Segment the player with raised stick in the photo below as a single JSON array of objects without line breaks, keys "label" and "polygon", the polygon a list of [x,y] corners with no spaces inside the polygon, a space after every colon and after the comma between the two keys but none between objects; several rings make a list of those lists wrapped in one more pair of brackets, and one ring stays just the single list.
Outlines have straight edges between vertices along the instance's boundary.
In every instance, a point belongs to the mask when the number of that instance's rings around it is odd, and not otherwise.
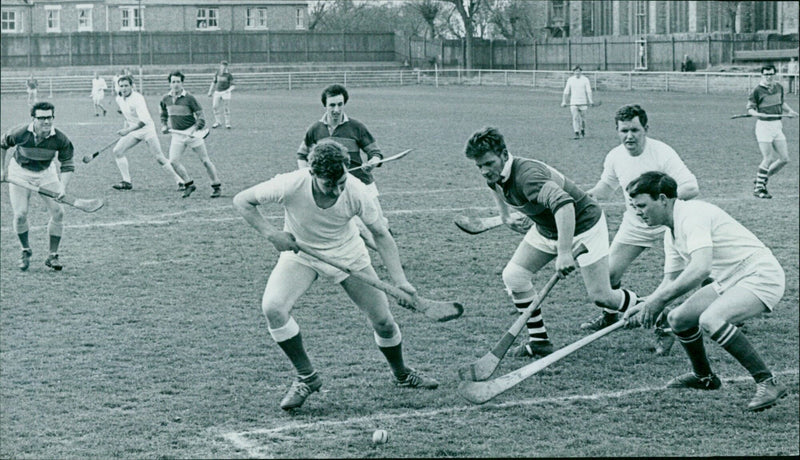
[{"label": "player with raised stick", "polygon": [[[674,150],[664,142],[648,137],[649,122],[647,113],[639,104],[620,106],[615,115],[615,125],[620,144],[614,148],[606,155],[600,180],[586,193],[596,199],[608,199],[621,186],[627,206],[621,224],[612,241],[609,256],[610,281],[613,288],[619,288],[624,274],[632,262],[645,250],[657,246],[663,239],[663,234],[666,228],[649,226],[637,216],[626,191],[627,185],[642,174],[649,171],[661,171],[676,179],[678,186],[678,197],[683,200],[691,199],[699,195],[699,186],[696,178]],[[603,314],[591,321],[582,324],[581,329],[600,330],[617,321],[619,316],[616,310],[604,310]],[[660,349],[668,351],[670,345]]]},{"label": "player with raised stick", "polygon": [[196,135],[204,129],[206,123],[202,108],[194,96],[186,91],[183,86],[185,75],[179,71],[174,71],[168,75],[170,90],[160,101],[160,119],[163,133],[171,133],[171,142],[169,152],[169,160],[176,172],[182,177],[187,179],[182,187],[184,199],[188,197],[197,189],[194,181],[190,179],[188,173],[180,162],[181,156],[187,147],[197,153],[204,166],[211,180],[212,192],[210,198],[216,198],[221,196],[221,184],[216,167],[212,162],[209,156],[204,139],[205,135]]},{"label": "player with raised stick", "polygon": [[757,118],[755,129],[756,138],[762,155],[762,161],[758,167],[753,194],[756,198],[771,199],[772,195],[767,190],[768,179],[782,169],[789,162],[789,156],[786,138],[782,130],[781,116],[795,117],[799,115],[789,105],[784,102],[784,89],[782,85],[774,81],[776,70],[775,65],[769,64],[761,68],[761,80],[749,95],[747,107],[748,114]]},{"label": "player with raised stick", "polygon": [[[54,105],[48,102],[36,102],[31,109],[32,123],[14,128],[0,138],[0,180],[21,181],[34,186],[45,187],[54,192],[55,198],[40,194],[47,208],[50,218],[47,226],[49,237],[49,255],[45,261],[45,265],[59,272],[63,267],[59,259],[58,251],[63,231],[64,207],[57,201],[62,197],[75,169],[74,162],[74,148],[68,137],[53,126],[55,111]],[[18,267],[22,271],[28,270],[33,252],[29,243],[27,217],[32,190],[9,182],[9,196],[13,214],[13,227],[22,247],[22,252]],[[6,160],[6,150],[16,146],[13,156]],[[60,168],[60,177],[56,170],[56,157]]]},{"label": "player with raised stick", "polygon": [[[488,127],[474,133],[466,143],[465,154],[467,158],[473,160],[492,191],[504,223],[512,227],[518,222],[511,222],[509,208],[523,213],[535,223],[528,231],[502,272],[503,283],[521,315],[537,297],[532,281],[533,275],[554,258],[556,272],[563,277],[575,270],[576,263],[573,253],[582,243],[588,251],[577,258],[585,286],[591,299],[600,307],[624,311],[637,301],[636,294],[626,289],[612,289],[609,276],[608,257],[609,248],[607,224],[604,213],[598,203],[557,170],[537,160],[513,157],[508,151],[502,134],[495,128]],[[541,307],[531,313],[527,325],[530,340],[512,351],[512,355],[533,357],[550,354],[553,350],[541,313]]]},{"label": "player with raised stick", "polygon": [[[320,260],[301,251],[300,244],[344,265],[353,271],[377,279],[369,254],[352,218],[358,215],[373,234],[377,249],[390,276],[398,288],[413,296],[417,291],[407,280],[401,264],[396,243],[387,228],[366,186],[347,172],[349,157],[347,149],[336,141],[324,140],[315,144],[308,157],[309,167],[283,174],[238,193],[233,200],[234,206],[250,224],[280,252],[280,256],[268,279],[262,302],[262,310],[267,320],[270,334],[293,364],[297,372],[297,378],[279,405],[285,410],[299,408],[310,394],[320,389],[322,380],[305,351],[298,324],[291,315],[292,307],[318,277],[323,277],[341,285],[347,294],[366,315],[372,326],[376,343],[391,367],[397,385],[403,387],[435,389],[438,382],[405,365],[402,350],[402,336],[389,308],[387,298],[383,291]],[[285,214],[283,231],[278,230],[262,217],[258,207],[274,202],[283,206]]]},{"label": "player with raised stick", "polygon": [[115,190],[129,190],[133,189],[126,152],[141,142],[145,143],[160,166],[174,178],[179,187],[189,180],[185,170],[183,176],[176,171],[170,162],[163,154],[154,123],[148,110],[144,97],[138,92],[133,89],[133,78],[129,75],[123,75],[118,79],[119,93],[116,97],[116,103],[126,122],[125,127],[116,132],[121,137],[113,148],[116,164],[122,177],[121,182],[112,186]]},{"label": "player with raised stick", "polygon": [[[664,276],[662,282],[646,300],[628,311],[624,318],[632,326],[651,327],[666,306],[683,295],[691,293],[689,297],[667,315],[668,322],[687,354],[692,366],[692,372],[676,377],[666,385],[671,388],[687,388],[715,390],[721,387],[721,381],[712,371],[703,343],[703,336],[708,335],[750,372],[756,383],[756,392],[746,410],[759,411],[772,406],[787,393],[786,388],[776,383],[775,378],[756,350],[735,323],[772,311],[783,295],[785,288],[785,272],[770,250],[752,233],[723,210],[712,204],[698,200],[685,201],[678,198],[676,181],[663,172],[654,171],[645,173],[627,185],[627,189],[637,213],[648,225],[669,227],[664,233]],[[715,280],[711,284],[701,285],[710,276]]]}]

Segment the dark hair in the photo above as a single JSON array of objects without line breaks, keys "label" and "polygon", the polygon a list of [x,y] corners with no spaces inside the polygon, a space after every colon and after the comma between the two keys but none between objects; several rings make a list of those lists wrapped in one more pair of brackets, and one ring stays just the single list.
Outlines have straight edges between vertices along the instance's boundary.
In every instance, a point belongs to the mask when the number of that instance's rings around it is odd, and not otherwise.
[{"label": "dark hair", "polygon": [[495,127],[486,127],[481,130],[475,132],[466,143],[465,150],[466,157],[470,159],[475,159],[485,154],[490,152],[500,156],[504,153],[507,153],[507,148],[502,134]]},{"label": "dark hair", "polygon": [[53,104],[49,102],[45,101],[40,101],[42,102],[38,102],[31,107],[31,117],[35,117],[36,110],[48,111],[46,110],[51,110],[54,117],[55,114],[55,108]]},{"label": "dark hair", "polygon": [[772,70],[773,72],[777,72],[776,67],[772,64],[766,64],[761,67],[761,73],[764,74],[762,73],[766,70]]},{"label": "dark hair", "polygon": [[348,103],[349,96],[347,91],[345,87],[341,85],[337,84],[332,84],[324,89],[321,95],[321,99],[323,106],[327,106],[327,98],[342,95],[344,104]]},{"label": "dark hair", "polygon": [[574,66],[572,70],[573,72],[578,70],[582,70],[582,69],[579,65],[575,65],[577,66]]},{"label": "dark hair", "polygon": [[621,107],[616,111],[615,118],[615,127],[619,121],[629,121],[636,117],[638,117],[641,124],[644,128],[648,126],[648,119],[646,111],[638,104],[629,104]]},{"label": "dark hair", "polygon": [[171,78],[174,76],[176,76],[180,78],[180,79],[182,83],[185,79],[185,78],[184,74],[180,71],[176,70],[176,71],[171,72],[168,77],[168,82],[171,82]]},{"label": "dark hair", "polygon": [[659,195],[663,194],[668,198],[677,198],[677,184],[675,180],[665,173],[658,171],[649,171],[635,179],[627,185],[626,190],[631,198],[641,194],[648,194],[653,200],[657,199]]},{"label": "dark hair", "polygon": [[308,157],[308,160],[311,170],[315,176],[326,179],[337,181],[345,174],[347,165],[349,165],[349,155],[346,148],[341,144],[332,140],[327,139],[319,142],[312,149]]},{"label": "dark hair", "polygon": [[222,65],[228,66],[229,65],[228,61],[224,60],[223,60],[219,63]]},{"label": "dark hair", "polygon": [[118,82],[124,80],[128,81],[131,86],[133,86],[133,80],[132,76],[128,75],[122,75],[118,80]]}]

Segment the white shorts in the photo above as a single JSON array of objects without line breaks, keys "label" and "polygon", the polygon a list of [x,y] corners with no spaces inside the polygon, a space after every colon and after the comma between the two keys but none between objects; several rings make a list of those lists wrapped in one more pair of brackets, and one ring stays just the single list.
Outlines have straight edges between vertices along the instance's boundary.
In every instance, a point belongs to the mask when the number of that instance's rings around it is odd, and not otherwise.
[{"label": "white shorts", "polygon": [[51,162],[50,166],[46,170],[40,171],[34,171],[24,168],[17,163],[16,159],[12,156],[10,159],[8,167],[8,177],[10,178],[22,180],[36,186],[41,186],[51,184],[59,184],[60,180],[56,170],[55,162]]},{"label": "white shorts", "polygon": [[202,146],[204,143],[204,139],[198,137],[194,137],[189,134],[195,131],[194,126],[183,131],[178,131],[176,130],[172,132],[170,150],[174,148],[181,148],[185,147],[194,148]]},{"label": "white shorts", "polygon": [[785,273],[779,263],[770,250],[765,248],[748,257],[727,279],[714,281],[711,285],[718,295],[722,295],[726,291],[734,286],[745,288],[761,300],[771,312],[784,295],[785,287]]},{"label": "white shorts", "polygon": [[[303,252],[295,253],[291,251],[285,251],[280,253],[279,259],[273,271],[280,269],[290,262],[294,262],[310,268],[317,273],[318,276],[332,281],[337,284],[351,276],[347,273],[323,262]],[[346,247],[332,249],[325,251],[318,251],[325,256],[354,271],[360,271],[371,265],[371,260],[364,243],[361,238],[356,238],[353,244]]]},{"label": "white shorts", "polygon": [[92,95],[92,99],[94,104],[100,104],[103,102],[104,96],[104,92],[100,92],[98,93],[93,93]]},{"label": "white shorts", "polygon": [[231,100],[232,90],[229,88],[228,90],[222,91],[215,91],[213,96],[215,100],[219,98],[223,99],[224,100]]},{"label": "white shorts", "polygon": [[[589,251],[575,259],[579,266],[588,266],[609,255],[609,242],[607,224],[604,211],[600,219],[593,227],[586,231],[574,236],[572,248],[573,250],[578,247],[581,243],[585,245]],[[524,241],[536,249],[545,253],[558,255],[558,244],[557,240],[547,238],[541,235],[538,231],[535,224],[525,235]]]},{"label": "white shorts", "polygon": [[152,139],[158,140],[157,132],[154,127],[150,126],[146,126],[130,133],[122,138],[131,137],[136,139],[140,141],[146,141]]},{"label": "white shorts", "polygon": [[663,235],[666,228],[665,226],[652,227],[648,226],[640,219],[628,211],[623,214],[622,221],[613,239],[613,243],[630,245],[638,247],[651,248],[658,246],[663,240]]},{"label": "white shorts", "polygon": [[762,143],[771,143],[777,140],[787,140],[782,130],[782,120],[756,120],[755,131],[757,142]]}]

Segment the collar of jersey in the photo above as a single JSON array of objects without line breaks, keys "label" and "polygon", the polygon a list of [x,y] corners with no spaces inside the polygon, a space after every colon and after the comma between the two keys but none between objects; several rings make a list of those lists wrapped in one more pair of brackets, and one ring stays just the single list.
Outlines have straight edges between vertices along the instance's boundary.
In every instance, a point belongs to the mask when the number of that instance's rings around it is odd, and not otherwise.
[{"label": "collar of jersey", "polygon": [[[327,113],[325,113],[320,120],[320,122],[321,122],[327,126],[330,126],[328,119]],[[338,124],[341,125],[349,121],[349,119],[346,114],[347,113],[343,113],[342,116],[342,121]]]},{"label": "collar of jersey", "polygon": [[[27,130],[35,135],[34,126],[33,122],[31,122],[28,126]],[[48,138],[54,135],[55,135],[55,128],[53,127],[51,127],[51,131],[49,133],[45,138]]]},{"label": "collar of jersey", "polygon": [[502,169],[500,182],[502,183],[506,182],[509,178],[510,177],[511,169],[513,161],[513,157],[509,152],[508,157],[508,158]]}]

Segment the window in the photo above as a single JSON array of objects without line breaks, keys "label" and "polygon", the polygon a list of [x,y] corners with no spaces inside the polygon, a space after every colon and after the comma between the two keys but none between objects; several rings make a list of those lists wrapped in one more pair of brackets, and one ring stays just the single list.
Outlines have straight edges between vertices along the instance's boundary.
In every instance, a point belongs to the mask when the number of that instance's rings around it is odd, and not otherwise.
[{"label": "window", "polygon": [[304,29],[305,27],[305,14],[304,9],[300,8],[297,8],[296,13],[296,29]]},{"label": "window", "polygon": [[778,23],[777,19],[778,13],[778,5],[773,2],[752,2],[753,15],[752,13],[753,32],[760,31],[778,31]]},{"label": "window", "polygon": [[93,5],[89,4],[80,4],[76,6],[78,13],[78,31],[92,31],[93,27],[92,16],[92,11]]},{"label": "window", "polygon": [[613,32],[613,17],[612,4],[609,2],[604,2],[588,1],[584,0],[582,3],[582,36],[594,36],[611,35]]},{"label": "window", "polygon": [[128,30],[136,30],[143,29],[143,17],[142,15],[143,11],[140,11],[138,7],[121,7],[121,30],[125,31]]},{"label": "window", "polygon": [[670,2],[669,7],[670,27],[669,32],[672,33],[689,32],[689,6],[688,2]]},{"label": "window", "polygon": [[648,5],[647,1],[643,0],[638,0],[636,3],[635,10],[634,31],[634,35],[640,35],[648,33],[648,22],[647,13]]},{"label": "window", "polygon": [[46,32],[60,32],[60,13],[61,5],[45,5],[46,21]]},{"label": "window", "polygon": [[246,23],[246,29],[267,29],[267,8],[247,8]]},{"label": "window", "polygon": [[219,29],[218,20],[218,8],[198,8],[197,13],[197,17],[196,28],[203,30],[210,30]]},{"label": "window", "polygon": [[0,31],[3,33],[18,33],[22,32],[22,13],[12,10],[3,10],[0,15]]},{"label": "window", "polygon": [[565,14],[564,16],[565,7],[564,9],[565,4],[564,0],[552,0],[551,4],[550,15],[550,26],[563,26],[565,23]]}]

